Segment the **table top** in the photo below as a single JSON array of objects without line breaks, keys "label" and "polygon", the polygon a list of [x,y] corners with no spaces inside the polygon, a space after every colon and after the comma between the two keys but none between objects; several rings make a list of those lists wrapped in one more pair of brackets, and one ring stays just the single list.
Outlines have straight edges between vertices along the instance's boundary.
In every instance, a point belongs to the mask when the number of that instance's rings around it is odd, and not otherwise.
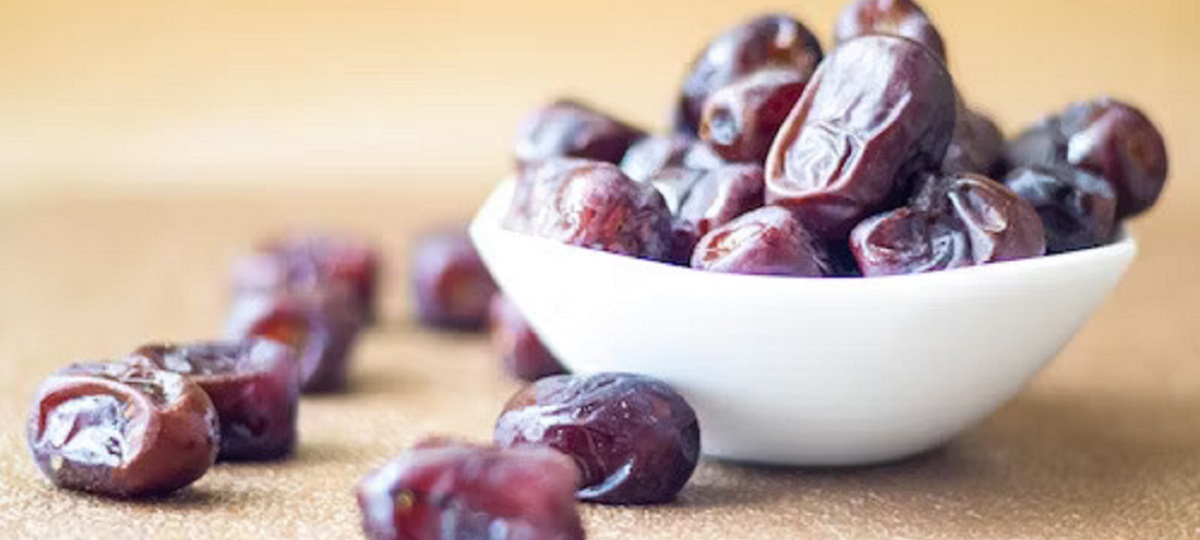
[{"label": "table top", "polygon": [[[482,200],[486,186],[423,186],[373,191],[323,189],[49,197],[0,202],[0,472],[0,531],[18,538],[128,537],[167,538],[350,538],[358,535],[359,517],[351,492],[359,478],[425,434],[442,433],[486,440],[499,408],[518,385],[503,376],[483,337],[423,330],[410,323],[405,287],[405,256],[412,238],[423,229],[469,213]],[[651,508],[582,507],[590,538],[999,538],[1186,538],[1200,536],[1200,340],[1197,219],[1169,208],[1134,226],[1141,243],[1140,257],[1119,289],[1068,348],[1017,399],[943,449],[900,463],[862,469],[830,470],[764,468],[704,461],[677,503]],[[30,397],[39,380],[58,366],[75,360],[118,356],[147,341],[200,339],[216,335],[226,306],[225,273],[230,260],[262,236],[295,224],[360,232],[378,239],[390,264],[385,292],[385,325],[365,336],[358,352],[349,394],[303,399],[300,423],[302,442],[293,460],[275,464],[219,465],[193,487],[164,500],[137,503],[113,501],[55,490],[38,474],[25,448],[23,424]]]}]

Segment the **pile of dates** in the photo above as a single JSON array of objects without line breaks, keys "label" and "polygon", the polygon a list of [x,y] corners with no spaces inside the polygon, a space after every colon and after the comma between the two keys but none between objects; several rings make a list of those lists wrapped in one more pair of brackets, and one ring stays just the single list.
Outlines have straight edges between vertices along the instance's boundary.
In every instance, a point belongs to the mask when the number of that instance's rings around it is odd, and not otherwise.
[{"label": "pile of dates", "polygon": [[562,374],[565,370],[558,359],[549,351],[521,313],[497,287],[469,237],[459,229],[429,233],[418,239],[412,251],[410,263],[410,291],[419,324],[432,328],[463,332],[489,331],[493,348],[504,372],[514,378],[531,382],[551,375]]},{"label": "pile of dates", "polygon": [[946,44],[927,13],[910,0],[860,0],[846,7],[836,24],[834,48],[827,52],[804,24],[788,15],[771,14],[753,19],[719,33],[692,63],[675,106],[671,133],[651,134],[575,100],[558,100],[532,113],[519,126],[515,144],[517,181],[504,227],[572,245],[714,272],[805,277],[894,275],[930,272],[1081,250],[1113,242],[1123,220],[1143,213],[1155,204],[1166,182],[1168,163],[1163,137],[1146,115],[1131,105],[1107,97],[1073,104],[1006,141],[996,123],[961,97],[946,64]]},{"label": "pile of dates", "polygon": [[227,339],[183,344],[149,343],[116,360],[74,363],[50,375],[38,388],[27,424],[27,443],[38,469],[57,487],[113,497],[134,498],[167,495],[200,480],[217,461],[281,460],[291,455],[296,445],[299,397],[302,392],[325,392],[344,389],[351,351],[360,331],[376,319],[379,255],[373,247],[355,238],[320,235],[292,235],[265,242],[253,253],[237,260],[232,269],[233,304],[227,324]]},{"label": "pile of dates", "polygon": [[[654,135],[576,100],[561,99],[536,110],[519,125],[515,146],[516,182],[503,227],[571,245],[713,272],[796,277],[871,276],[923,273],[1081,250],[1113,242],[1121,220],[1146,212],[1158,199],[1168,174],[1164,139],[1143,112],[1107,97],[1072,105],[1008,141],[990,117],[963,101],[947,68],[945,43],[929,16],[911,0],[859,0],[845,7],[835,27],[835,48],[827,55],[814,35],[796,18],[774,14],[756,18],[718,34],[693,62],[674,108],[672,131]],[[470,331],[489,328],[509,374],[533,382],[513,396],[497,419],[491,445],[435,438],[420,443],[365,478],[357,493],[368,538],[494,538],[575,539],[585,537],[574,502],[624,505],[658,504],[675,499],[693,475],[700,453],[700,426],[690,405],[666,383],[630,373],[568,374],[491,279],[465,234],[449,233],[424,237],[413,252],[412,288],[419,319],[428,326]]]},{"label": "pile of dates", "polygon": [[589,376],[559,375],[544,378],[516,393],[497,418],[492,444],[474,444],[443,437],[424,440],[365,477],[356,490],[365,534],[370,540],[467,538],[577,540],[585,537],[575,501],[613,505],[642,505],[671,502],[693,474],[700,456],[700,429],[694,410],[682,397],[661,381],[631,374],[598,374]]}]

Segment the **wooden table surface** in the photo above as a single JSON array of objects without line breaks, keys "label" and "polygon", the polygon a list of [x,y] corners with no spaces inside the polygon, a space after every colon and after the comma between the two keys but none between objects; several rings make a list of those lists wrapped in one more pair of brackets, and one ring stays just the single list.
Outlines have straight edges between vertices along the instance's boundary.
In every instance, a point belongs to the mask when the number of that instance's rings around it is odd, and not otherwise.
[{"label": "wooden table surface", "polygon": [[[48,197],[0,203],[0,511],[0,537],[41,539],[94,538],[355,538],[359,526],[351,489],[364,474],[425,433],[446,433],[486,440],[497,411],[517,385],[503,377],[483,338],[419,330],[406,317],[405,256],[412,237],[423,228],[472,212],[487,187],[427,187],[386,191],[308,190]],[[590,538],[697,538],[1200,538],[1200,302],[1198,219],[1168,207],[1135,227],[1143,248],[1130,274],[1092,322],[1019,398],[945,448],[902,463],[859,470],[768,469],[704,462],[676,504],[646,509],[583,507]],[[40,476],[26,452],[22,426],[33,388],[48,371],[74,360],[117,356],[146,341],[199,339],[215,335],[224,313],[226,264],[256,238],[292,224],[333,227],[377,237],[390,262],[385,326],[365,337],[354,364],[351,393],[303,400],[301,418],[302,442],[294,459],[281,464],[219,465],[193,487],[166,500],[142,503],[117,502],[55,490]]]}]

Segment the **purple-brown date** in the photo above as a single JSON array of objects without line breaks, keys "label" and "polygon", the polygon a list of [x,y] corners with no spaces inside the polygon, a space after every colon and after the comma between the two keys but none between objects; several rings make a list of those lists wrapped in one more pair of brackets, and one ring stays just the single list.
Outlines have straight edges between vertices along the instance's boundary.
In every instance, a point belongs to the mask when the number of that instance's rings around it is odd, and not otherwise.
[{"label": "purple-brown date", "polygon": [[975,173],[994,178],[1003,178],[1007,172],[1005,162],[1005,140],[1002,132],[992,119],[980,112],[961,107],[958,111],[953,137],[943,160],[941,170],[946,173]]},{"label": "purple-brown date", "polygon": [[688,265],[697,241],[711,230],[763,205],[764,175],[761,166],[747,164],[731,164],[708,170],[700,170],[677,168],[665,170],[648,180],[663,196],[673,216],[674,252],[673,261],[683,265]]},{"label": "purple-brown date", "polygon": [[463,232],[441,232],[424,236],[417,241],[410,260],[411,276],[411,291],[418,320],[427,326],[471,331],[483,329],[487,321],[489,303],[497,288],[469,237]]},{"label": "purple-brown date", "polygon": [[746,214],[710,232],[700,240],[690,261],[693,268],[714,272],[754,275],[764,275],[798,277],[820,277],[831,273],[828,259],[821,247],[789,210],[776,206],[767,206]]},{"label": "purple-brown date", "polygon": [[928,176],[910,205],[868,219],[855,228],[851,235],[851,247],[859,267],[866,277],[921,273],[1038,257],[1045,254],[1045,234],[1041,221],[1033,207],[999,182],[975,174],[955,174],[944,176]]},{"label": "purple-brown date", "polygon": [[633,145],[624,156],[620,164],[621,170],[632,179],[639,182],[644,181],[664,170],[670,168],[683,166],[686,158],[696,143],[695,137],[677,134],[669,135],[652,135],[644,138]]},{"label": "purple-brown date", "polygon": [[913,0],[858,0],[845,7],[839,16],[835,29],[835,42],[839,45],[855,38],[866,35],[879,34],[891,35],[910,39],[927,47],[940,58],[946,59],[946,52],[942,36],[923,9]]},{"label": "purple-brown date", "polygon": [[216,412],[210,399],[200,387],[180,375],[133,363],[113,362],[77,364],[60,370],[45,380],[38,389],[27,427],[28,444],[39,469],[58,487],[116,497],[136,497],[164,495],[190,485],[206,473],[216,459],[220,439]]},{"label": "purple-brown date", "polygon": [[823,63],[777,136],[766,165],[766,203],[788,207],[808,230],[824,241],[840,241],[861,219],[887,208],[906,195],[916,173],[939,168],[954,131],[956,100],[954,84],[942,61],[926,48],[904,38],[874,34],[849,41],[833,52]]},{"label": "purple-brown date", "polygon": [[584,540],[585,534],[573,495],[579,474],[570,460],[555,451],[542,448],[503,449],[431,438],[419,443],[362,480],[356,491],[365,536],[371,540]]},{"label": "purple-brown date", "polygon": [[519,176],[510,208],[504,222],[505,227],[514,231],[555,240],[565,244],[657,261],[667,261],[671,255],[672,241],[671,214],[661,194],[649,184],[632,181],[613,164],[585,160],[564,159],[550,161]]},{"label": "purple-brown date", "polygon": [[679,133],[694,136],[698,133],[705,103],[712,94],[748,75],[767,67],[791,70],[807,81],[824,58],[818,39],[801,23],[788,15],[773,14],[761,16],[729,29],[717,36],[693,62],[684,83],[675,115],[675,130]]},{"label": "purple-brown date", "polygon": [[518,169],[535,166],[548,159],[568,157],[589,159],[619,164],[629,148],[636,142],[646,136],[645,132],[613,118],[587,105],[571,100],[558,100],[531,113],[520,124],[516,135],[514,148]]},{"label": "purple-brown date", "polygon": [[708,170],[731,164],[717,154],[711,144],[693,137],[676,134],[662,136],[648,136],[630,148],[620,166],[622,171],[633,180],[643,182],[669,169],[682,168],[697,170]]},{"label": "purple-brown date", "polygon": [[809,77],[788,69],[763,69],[713,93],[704,106],[699,133],[701,139],[707,142],[720,157],[731,162],[764,163],[777,132],[801,96]]},{"label": "purple-brown date", "polygon": [[293,350],[284,344],[262,339],[252,339],[239,342],[211,342],[184,344],[152,344],[141,347],[133,353],[135,358],[149,362],[154,368],[181,374],[201,387],[210,398],[218,415],[221,433],[219,459],[233,461],[277,459],[292,452],[296,439],[296,425],[300,380],[299,363]]},{"label": "purple-brown date", "polygon": [[550,447],[572,457],[582,476],[576,496],[580,500],[610,504],[652,504],[672,501],[691,476],[698,462],[700,429],[694,410],[681,396],[663,382],[639,375],[605,373],[588,376],[562,375],[544,378],[517,393],[506,406],[496,424],[494,442],[503,447]]},{"label": "purple-brown date", "polygon": [[286,344],[294,349],[299,367],[301,391],[307,393],[335,392],[345,389],[352,353],[362,329],[361,319],[346,307],[344,293],[340,288],[302,293],[243,295],[236,297],[227,318],[224,337],[229,340],[238,341],[259,338]]},{"label": "purple-brown date", "polygon": [[[764,200],[765,179],[763,167],[751,164],[730,164],[707,170],[677,199],[668,198],[678,225],[689,230],[699,237],[745,213],[763,206]],[[665,193],[659,182],[655,182],[656,187]]]},{"label": "purple-brown date", "polygon": [[565,369],[558,360],[546,347],[525,318],[507,297],[501,293],[495,295],[491,301],[489,326],[493,348],[500,357],[504,371],[515,378],[532,382],[547,376],[565,373]]},{"label": "purple-brown date", "polygon": [[1129,104],[1105,97],[1091,101],[1072,104],[1061,114],[1044,119],[1027,130],[1008,146],[1008,157],[1013,166],[1066,164],[1087,170],[1105,179],[1110,183],[1117,198],[1117,220],[1138,215],[1148,210],[1157,202],[1167,179],[1169,163],[1165,142],[1160,132],[1144,113]]},{"label": "purple-brown date", "polygon": [[1106,244],[1112,241],[1116,228],[1116,198],[1109,184],[1103,179],[1084,170],[1068,166],[1035,166],[1015,169],[1005,180],[1006,185],[1020,197],[1031,204],[1037,212],[1044,226],[1048,253],[1060,253],[1090,248]]},{"label": "purple-brown date", "polygon": [[378,284],[380,268],[380,257],[377,249],[366,241],[352,237],[317,234],[291,234],[265,241],[251,254],[238,259],[233,266],[231,281],[234,295],[282,293],[334,286],[346,287],[353,293],[345,298],[354,303],[352,307],[368,325],[378,318]]}]

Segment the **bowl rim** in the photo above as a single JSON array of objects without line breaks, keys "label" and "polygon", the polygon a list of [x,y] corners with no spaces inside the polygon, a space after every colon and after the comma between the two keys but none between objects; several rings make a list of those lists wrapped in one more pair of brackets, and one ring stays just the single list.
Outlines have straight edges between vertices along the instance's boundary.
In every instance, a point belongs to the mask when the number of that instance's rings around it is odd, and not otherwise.
[{"label": "bowl rim", "polygon": [[1044,255],[1039,257],[922,273],[867,277],[861,276],[840,276],[806,277],[755,275],[709,272],[663,262],[616,254],[604,251],[566,244],[550,239],[508,230],[502,226],[503,217],[515,186],[515,178],[509,176],[493,189],[469,225],[469,233],[478,250],[482,240],[490,236],[518,242],[542,244],[545,249],[556,250],[562,249],[569,250],[582,257],[599,257],[605,259],[620,259],[622,263],[636,266],[640,265],[647,271],[678,273],[680,278],[702,276],[707,279],[767,283],[819,284],[830,287],[861,286],[865,283],[886,283],[893,284],[931,280],[963,279],[996,277],[1015,272],[1034,272],[1058,266],[1074,266],[1100,259],[1133,259],[1138,251],[1138,243],[1126,223],[1120,225],[1113,241],[1104,245],[1071,252]]}]

